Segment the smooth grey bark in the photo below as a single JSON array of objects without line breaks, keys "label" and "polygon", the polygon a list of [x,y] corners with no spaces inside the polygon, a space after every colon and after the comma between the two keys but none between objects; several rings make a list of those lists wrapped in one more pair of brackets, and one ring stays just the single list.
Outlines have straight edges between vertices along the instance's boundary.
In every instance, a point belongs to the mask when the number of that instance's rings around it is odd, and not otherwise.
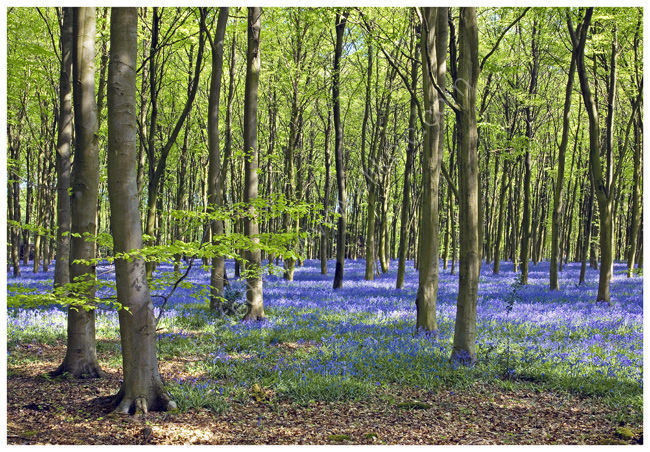
[{"label": "smooth grey bark", "polygon": [[[139,212],[139,202],[136,171],[137,137],[136,109],[137,23],[137,8],[112,8],[110,31],[110,59],[108,71],[108,187],[114,248],[116,254],[142,249],[142,230]],[[119,311],[120,330],[123,364],[123,383],[114,400],[116,412],[126,414],[133,410],[145,413],[150,410],[176,409],[176,405],[166,393],[159,373],[156,352],[156,328],[152,302],[149,292],[143,259],[115,259],[117,300],[126,308]]]},{"label": "smooth grey bark", "polygon": [[[325,177],[324,188],[323,207],[322,214],[325,222],[329,218],[328,211],[331,186],[331,174],[330,169],[331,163],[330,140],[331,124],[332,120],[331,111],[328,110],[326,126],[325,127],[325,141],[324,145],[325,161]],[[321,225],[320,258],[321,274],[327,274],[327,264],[328,252],[327,248],[329,232],[329,228]]]},{"label": "smooth grey bark", "polygon": [[561,140],[558,152],[558,168],[555,186],[553,203],[551,251],[550,274],[550,290],[559,290],[558,277],[558,261],[560,258],[560,236],[562,201],[564,178],[565,157],[568,140],[570,124],[569,120],[576,62],[575,61],[575,54],[572,53],[565,95],[565,99],[563,113],[563,127]]},{"label": "smooth grey bark", "polygon": [[[261,7],[248,7],[248,34],[247,57],[244,109],[244,137],[245,168],[244,203],[249,204],[257,200],[258,190],[258,173],[257,115],[258,99],[258,87],[260,67],[260,39]],[[246,300],[247,310],[243,320],[263,320],[264,318],[261,266],[261,252],[258,248],[246,251],[246,270],[248,274],[246,280],[247,287],[246,294]],[[249,213],[244,220],[244,233],[254,243],[259,243],[259,229],[254,208],[249,207]]]},{"label": "smooth grey bark", "polygon": [[[91,282],[95,277],[95,266],[72,262],[95,258],[95,242],[91,240],[87,241],[83,234],[94,236],[96,232],[96,220],[99,178],[99,152],[97,142],[97,108],[95,94],[95,8],[83,8],[74,9],[74,32],[75,42],[73,50],[75,137],[75,153],[72,173],[71,214],[71,232],[80,236],[71,238],[70,255],[70,280],[73,281],[77,278]],[[102,375],[96,356],[95,321],[95,310],[68,308],[68,331],[66,355],[63,362],[54,374],[68,373],[76,378],[97,377]],[[95,287],[91,286],[77,295],[93,300],[95,293]]]},{"label": "smooth grey bark", "polygon": [[398,251],[398,268],[396,286],[399,289],[403,287],[405,274],[406,257],[408,245],[408,227],[411,222],[410,213],[410,208],[411,176],[416,148],[415,140],[416,136],[417,104],[417,99],[415,95],[417,84],[417,77],[418,61],[414,57],[411,62],[411,69],[410,74],[411,90],[408,129],[408,139],[406,153],[406,162],[404,172],[404,177],[400,225],[400,239]]},{"label": "smooth grey bark", "polygon": [[342,13],[337,12],[335,25],[336,33],[336,40],[334,57],[332,90],[333,100],[333,111],[335,135],[335,162],[336,170],[339,208],[338,210],[339,216],[337,228],[336,262],[335,273],[333,283],[333,288],[337,289],[342,287],[344,271],[346,240],[346,222],[347,200],[345,182],[345,170],[343,156],[343,126],[341,122],[340,113],[339,85],[340,81],[340,61],[342,53],[343,41],[343,37],[349,11],[347,10]]},{"label": "smooth grey bark", "polygon": [[459,273],[459,286],[453,346],[452,359],[464,363],[473,363],[476,359],[476,337],[477,299],[480,265],[479,230],[478,218],[479,200],[476,107],[476,94],[479,69],[478,54],[478,30],[475,7],[460,8],[459,30],[459,48],[458,79],[465,82],[456,84],[457,100],[460,108],[457,113],[457,119],[459,126],[458,160],[459,172],[459,236],[460,240]]},{"label": "smooth grey bark", "polygon": [[436,305],[438,285],[439,250],[438,217],[438,187],[441,157],[439,143],[440,112],[437,93],[433,85],[438,81],[431,78],[438,75],[437,40],[437,8],[422,8],[421,63],[423,69],[424,139],[422,162],[422,194],[419,256],[418,261],[419,281],[416,299],[416,330],[437,333]]},{"label": "smooth grey bark", "polygon": [[606,167],[604,172],[600,159],[601,149],[600,127],[598,116],[598,109],[591,92],[584,60],[585,46],[587,35],[593,12],[593,8],[588,8],[583,20],[575,31],[569,17],[568,25],[572,40],[573,51],[576,55],[577,68],[583,99],[589,118],[589,164],[591,178],[595,193],[599,211],[599,222],[600,252],[601,262],[597,297],[597,301],[610,302],[610,282],[612,274],[612,206],[615,181],[612,165],[613,115],[616,85],[616,33],[613,34],[612,49],[610,65],[610,79],[608,89],[608,105],[611,110],[608,114],[607,121],[607,136],[605,141]]},{"label": "smooth grey bark", "polygon": [[[208,108],[208,144],[209,152],[208,159],[209,163],[208,174],[208,212],[213,212],[223,205],[224,178],[225,174],[221,167],[221,155],[219,145],[219,109],[223,63],[224,38],[229,12],[229,7],[220,8],[214,39],[206,32],[212,48],[212,67]],[[223,256],[213,256],[211,264],[210,285],[210,310],[220,310],[224,286],[225,261]],[[218,246],[224,232],[224,225],[222,220],[211,219],[212,241],[213,246]]]},{"label": "smooth grey bark", "polygon": [[[642,219],[640,206],[641,202],[641,156],[642,152],[641,135],[640,133],[641,127],[637,125],[641,122],[640,118],[637,123],[635,120],[634,131],[635,138],[633,164],[632,203],[631,220],[629,246],[627,268],[627,278],[633,276],[634,272],[634,267],[637,249],[637,240]],[[639,112],[639,118],[642,116]]]},{"label": "smooth grey bark", "polygon": [[[526,136],[528,140],[524,158],[523,205],[522,207],[523,211],[521,229],[520,265],[521,275],[521,284],[528,285],[529,256],[531,235],[532,235],[531,222],[531,159],[530,148],[532,144],[533,132],[532,127],[533,115],[531,106],[525,106],[526,124]],[[536,90],[537,79],[538,73],[538,45],[535,41],[539,31],[536,22],[533,23],[531,50],[532,56],[531,78],[528,91],[529,96],[535,95]]]},{"label": "smooth grey bark", "polygon": [[372,43],[369,42],[367,51],[368,55],[367,72],[364,115],[362,123],[361,138],[361,148],[362,162],[365,168],[364,174],[368,190],[367,215],[365,241],[365,280],[374,280],[375,248],[375,211],[376,203],[375,180],[376,175],[375,169],[376,163],[372,145],[370,158],[366,164],[366,138],[367,126],[370,115],[371,101],[371,92],[373,61],[373,50]]},{"label": "smooth grey bark", "polygon": [[57,188],[57,222],[56,255],[54,277],[55,286],[66,285],[70,280],[69,270],[71,213],[69,189],[70,185],[71,163],[72,115],[72,101],[71,88],[72,66],[73,26],[73,9],[65,6],[62,11],[63,17],[60,38],[61,64],[60,63],[58,132],[56,158]]}]

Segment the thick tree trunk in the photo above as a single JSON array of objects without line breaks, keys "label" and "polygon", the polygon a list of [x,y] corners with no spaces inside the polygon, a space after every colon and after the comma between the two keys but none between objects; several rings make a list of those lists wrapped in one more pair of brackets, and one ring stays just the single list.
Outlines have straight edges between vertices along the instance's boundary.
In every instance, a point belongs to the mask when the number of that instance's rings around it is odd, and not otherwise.
[{"label": "thick tree trunk", "polygon": [[464,363],[474,362],[476,358],[476,334],[477,299],[480,265],[478,210],[478,164],[476,110],[476,92],[479,69],[478,54],[478,30],[475,8],[461,8],[459,24],[459,54],[458,79],[467,81],[456,86],[458,103],[460,107],[457,116],[460,130],[459,137],[459,215],[460,237],[459,284],[452,359]]},{"label": "thick tree trunk", "polygon": [[421,228],[418,267],[419,273],[419,283],[416,298],[416,330],[437,333],[436,304],[437,300],[439,261],[438,206],[438,186],[441,158],[439,144],[440,113],[437,93],[433,85],[438,81],[432,79],[438,72],[437,44],[437,22],[438,8],[422,8],[423,30],[421,36],[421,62],[423,70],[424,104],[425,123],[424,128],[424,144],[422,162],[422,189]]},{"label": "thick tree trunk", "polygon": [[343,156],[343,127],[341,122],[340,113],[339,85],[340,81],[340,61],[342,53],[344,32],[349,12],[346,10],[342,15],[336,12],[336,39],[334,59],[332,88],[333,100],[333,111],[335,134],[335,162],[337,179],[338,199],[339,204],[338,209],[339,216],[337,228],[337,239],[336,262],[335,273],[333,283],[333,288],[337,289],[342,287],[344,271],[346,240],[346,220],[347,202],[345,182],[345,172]]},{"label": "thick tree trunk", "polygon": [[[260,53],[259,49],[260,37],[261,9],[257,7],[249,7],[248,12],[248,36],[247,59],[244,110],[244,131],[245,173],[244,202],[249,205],[257,199],[258,191],[258,173],[257,117],[258,95],[258,86],[260,66]],[[247,288],[246,293],[247,310],[243,320],[264,320],[261,266],[261,252],[258,248],[246,251],[246,269],[249,274],[246,279]],[[255,210],[251,205],[248,216],[244,218],[244,234],[255,244],[259,243],[259,230]]]},{"label": "thick tree trunk", "polygon": [[[87,241],[83,234],[95,235],[99,177],[99,154],[97,142],[97,113],[95,95],[95,8],[77,8],[74,12],[74,29],[75,43],[73,51],[74,78],[75,150],[72,178],[71,211],[71,233],[80,235],[71,239],[70,262],[80,259],[95,259],[95,241]],[[94,310],[76,309],[69,308],[68,313],[68,335],[66,355],[62,364],[54,373],[59,374],[66,372],[76,378],[83,377],[97,377],[102,375],[96,356],[95,321]],[[95,266],[78,263],[70,263],[70,280],[80,277],[90,282],[95,278]],[[77,295],[87,297],[90,303],[95,295],[95,288],[91,285],[87,290]]]},{"label": "thick tree trunk", "polygon": [[[229,12],[229,7],[220,8],[214,39],[210,39],[212,50],[212,67],[207,121],[208,125],[209,164],[208,175],[208,212],[213,212],[221,207],[223,203],[223,181],[225,174],[222,170],[219,143],[219,107],[221,87],[221,80],[223,69],[223,53],[224,39]],[[211,264],[210,289],[210,310],[220,310],[224,286],[225,262],[223,256],[213,256]],[[222,220],[211,219],[212,244],[217,247],[224,232],[224,225]]]},{"label": "thick tree trunk", "polygon": [[[111,14],[111,33],[110,60],[108,72],[108,185],[115,253],[119,253],[142,248],[142,232],[140,220],[136,168],[136,145],[137,135],[135,99],[136,94],[137,8],[113,8]],[[117,300],[126,308],[119,311],[123,366],[123,383],[115,398],[116,412],[126,414],[131,410],[140,411],[176,409],[176,405],[166,393],[159,373],[156,352],[156,341],[157,335],[152,303],[147,284],[144,262],[140,259],[127,260],[115,259]]]},{"label": "thick tree trunk", "polygon": [[56,160],[57,184],[57,241],[54,280],[56,286],[66,285],[70,280],[69,268],[70,246],[71,211],[69,191],[70,185],[72,125],[72,111],[71,88],[73,32],[73,16],[74,12],[72,8],[64,7],[63,12],[63,19],[60,40],[61,58],[59,88],[59,118]]}]

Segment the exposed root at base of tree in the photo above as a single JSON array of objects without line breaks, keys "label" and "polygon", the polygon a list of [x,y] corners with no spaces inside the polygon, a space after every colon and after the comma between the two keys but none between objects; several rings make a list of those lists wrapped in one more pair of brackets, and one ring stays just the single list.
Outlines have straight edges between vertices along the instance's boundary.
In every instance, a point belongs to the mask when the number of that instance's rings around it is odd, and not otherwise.
[{"label": "exposed root at base of tree", "polygon": [[71,363],[64,360],[62,364],[56,369],[48,373],[52,377],[57,377],[66,374],[72,378],[81,379],[103,378],[106,374],[102,371],[98,363],[89,361],[81,362],[73,362]]},{"label": "exposed root at base of tree", "polygon": [[115,413],[124,415],[133,414],[146,414],[150,411],[173,411],[177,409],[177,405],[169,396],[163,387],[162,382],[158,381],[153,384],[152,393],[149,397],[142,395],[138,395],[128,394],[133,391],[127,391],[124,387],[124,383],[118,394],[114,395],[113,404]]}]

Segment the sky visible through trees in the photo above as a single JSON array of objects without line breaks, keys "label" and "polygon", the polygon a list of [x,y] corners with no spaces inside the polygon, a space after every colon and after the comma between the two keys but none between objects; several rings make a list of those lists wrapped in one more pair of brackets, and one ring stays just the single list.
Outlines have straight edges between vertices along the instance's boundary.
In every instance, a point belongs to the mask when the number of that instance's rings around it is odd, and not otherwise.
[{"label": "sky visible through trees", "polygon": [[[417,7],[266,8],[242,7],[37,8],[9,7],[7,11],[7,130],[8,439],[10,443],[95,443],[74,426],[105,429],[102,443],[157,444],[189,441],[186,433],[170,431],[167,410],[206,443],[304,443],[318,444],[631,443],[642,439],[643,107],[643,8]],[[315,405],[327,410],[361,405],[391,427],[369,431],[365,423],[336,426],[336,414],[292,432],[276,422],[283,415],[293,427],[304,421],[293,408]],[[557,426],[540,411],[530,427],[508,408],[531,396],[543,407],[551,393],[564,408],[586,399]],[[240,437],[213,425],[238,410],[257,413],[257,431],[248,425]],[[400,429],[399,410],[422,410],[444,420],[442,430],[420,417],[408,434]],[[58,410],[44,424],[67,420],[69,436],[34,429],[41,411]],[[143,427],[119,430],[118,417],[97,428],[110,412],[136,415]],[[55,399],[78,383],[97,395],[64,402]],[[470,428],[493,415],[491,410],[519,425]],[[443,406],[436,395],[456,393],[461,399]],[[496,405],[496,394],[510,402]]]}]

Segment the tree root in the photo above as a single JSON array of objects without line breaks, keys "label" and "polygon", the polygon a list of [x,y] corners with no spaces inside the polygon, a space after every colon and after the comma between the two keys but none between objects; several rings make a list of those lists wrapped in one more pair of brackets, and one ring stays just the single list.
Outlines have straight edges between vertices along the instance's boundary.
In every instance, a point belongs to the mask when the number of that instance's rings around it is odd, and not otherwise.
[{"label": "tree root", "polygon": [[114,413],[122,415],[136,414],[145,415],[150,411],[175,411],[178,405],[173,401],[162,387],[162,385],[158,385],[151,391],[152,395],[148,398],[142,395],[125,397],[125,391],[123,387],[120,390],[114,397],[113,403],[115,407],[113,411]]},{"label": "tree root", "polygon": [[52,377],[60,376],[67,373],[71,378],[80,379],[103,378],[105,374],[96,362],[88,362],[90,361],[83,362],[69,363],[65,360],[57,369],[50,372],[49,375]]}]

